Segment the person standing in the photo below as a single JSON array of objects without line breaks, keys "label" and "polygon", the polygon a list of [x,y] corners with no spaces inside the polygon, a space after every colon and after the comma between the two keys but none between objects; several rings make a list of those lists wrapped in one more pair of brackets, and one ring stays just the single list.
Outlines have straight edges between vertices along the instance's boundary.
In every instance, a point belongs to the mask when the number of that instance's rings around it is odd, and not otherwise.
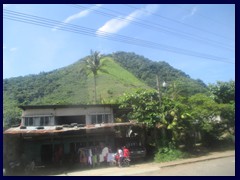
[{"label": "person standing", "polygon": [[118,160],[119,167],[123,167],[121,165],[124,157],[123,150],[120,148],[118,148],[118,150],[119,162]]},{"label": "person standing", "polygon": [[129,152],[129,151],[126,147],[125,145],[123,148],[123,157],[125,158],[129,158],[130,153]]}]

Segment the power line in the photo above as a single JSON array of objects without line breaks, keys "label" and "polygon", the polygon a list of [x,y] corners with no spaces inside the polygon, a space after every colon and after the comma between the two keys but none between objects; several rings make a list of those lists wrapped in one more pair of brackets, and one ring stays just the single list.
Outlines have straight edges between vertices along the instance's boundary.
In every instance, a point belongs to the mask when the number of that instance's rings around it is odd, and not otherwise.
[{"label": "power line", "polygon": [[[191,28],[196,29],[200,31],[208,33],[225,39],[233,40],[234,39],[224,36],[220,35],[216,33],[203,29],[189,24],[178,21],[171,18],[166,17],[158,14],[156,13],[152,13],[147,11],[143,9],[141,10],[149,13],[152,15],[159,17],[163,19],[177,23]],[[138,8],[131,5],[129,5],[125,4],[125,6],[135,9],[139,9]]]},{"label": "power line", "polygon": [[[217,46],[226,50],[233,51],[232,47],[217,41],[211,40],[207,38],[202,38],[202,37],[195,34],[192,34],[184,32],[180,30],[161,25],[157,23],[153,23],[148,21],[145,21],[139,18],[135,18],[131,17],[131,19],[128,19],[123,17],[119,17],[120,12],[115,11],[102,7],[101,8],[101,9],[105,9],[112,12],[117,13],[118,17],[117,18],[122,21],[127,21],[144,28],[156,31],[160,31],[177,36],[178,37],[186,39],[192,41],[196,41],[196,40],[201,43],[207,44],[213,46]],[[101,11],[95,9],[91,9],[94,13],[99,14],[104,16],[116,18],[116,16],[112,14],[111,14]],[[86,9],[86,7],[79,5],[70,5],[72,6],[79,9]]]},{"label": "power line", "polygon": [[[219,24],[227,28],[230,28],[225,24],[223,24],[223,23],[212,18],[208,16],[204,15],[201,13],[197,13],[196,15],[203,18],[208,20],[217,24]],[[186,11],[191,11],[191,9],[187,8],[185,8],[181,6],[175,4],[171,4],[174,6],[178,8],[178,9],[182,9]]]},{"label": "power line", "polygon": [[[94,29],[84,27],[67,23],[64,23],[64,26],[59,27],[59,31],[60,30],[81,34],[96,37],[100,37],[102,38],[125,43],[144,47],[157,49],[164,50],[170,52],[174,52],[174,53],[187,55],[195,57],[203,58],[216,61],[233,64],[235,63],[230,62],[228,59],[211,55],[192,51],[184,49],[182,49],[153,42],[139,39],[125,36],[107,32],[101,31],[98,32],[99,34],[96,33],[97,31]],[[4,9],[3,12],[3,17],[6,19],[13,20],[19,22],[36,25],[44,27],[52,28],[56,26],[56,25],[63,24],[62,22],[58,21],[31,15],[14,11],[12,11]]]}]

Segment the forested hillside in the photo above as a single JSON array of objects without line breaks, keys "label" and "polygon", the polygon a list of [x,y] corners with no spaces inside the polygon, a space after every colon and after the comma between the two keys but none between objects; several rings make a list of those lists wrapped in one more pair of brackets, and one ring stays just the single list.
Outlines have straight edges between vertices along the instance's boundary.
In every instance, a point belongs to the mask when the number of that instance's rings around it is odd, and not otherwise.
[{"label": "forested hillside", "polygon": [[[93,74],[88,70],[84,60],[88,57],[86,57],[73,64],[66,67],[49,72],[43,72],[37,75],[31,75],[20,77],[5,79],[3,81],[4,126],[8,127],[20,121],[21,110],[16,107],[20,105],[51,104],[92,104],[94,99],[94,93]],[[156,88],[156,75],[159,75],[161,80],[167,81],[170,90],[172,89],[170,85],[173,84],[178,87],[178,92],[181,93],[192,94],[205,91],[205,84],[200,81],[193,80],[183,72],[175,69],[165,62],[155,62],[133,53],[118,52],[110,55],[104,55],[101,60],[103,71],[98,73],[97,78],[97,103],[114,103],[117,98],[125,92],[128,92],[138,88],[143,88],[147,89]],[[189,84],[186,86],[181,85],[185,83]]]},{"label": "forested hillside", "polygon": [[191,79],[189,75],[186,74],[182,71],[174,68],[167,63],[163,61],[152,61],[142,56],[138,55],[134,53],[121,52],[117,52],[110,55],[107,55],[113,57],[113,59],[130,72],[134,74],[137,78],[141,80],[151,87],[156,89],[156,75],[158,75],[160,79],[161,82],[165,81],[168,85],[168,86],[172,86],[174,84],[179,91],[188,95],[192,95],[193,94],[206,92],[206,86],[201,79],[195,80]]}]

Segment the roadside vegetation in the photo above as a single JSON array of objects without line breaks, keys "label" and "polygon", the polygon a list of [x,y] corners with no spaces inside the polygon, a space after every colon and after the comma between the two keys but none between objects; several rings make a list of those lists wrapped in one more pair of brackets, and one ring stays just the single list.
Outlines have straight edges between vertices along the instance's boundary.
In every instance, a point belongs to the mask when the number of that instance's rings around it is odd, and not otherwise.
[{"label": "roadside vegetation", "polygon": [[153,151],[155,161],[159,162],[168,161],[191,156],[199,150],[199,145],[197,148],[195,144],[200,144],[202,148],[204,147],[209,149],[216,148],[233,147],[235,142],[235,81],[230,81],[228,82],[217,82],[217,84],[212,84],[208,86],[208,91],[205,93],[195,93],[191,92],[191,87],[188,86],[188,93],[178,93],[178,88],[169,85],[165,90],[161,92],[154,90],[148,90],[140,89],[133,93],[125,94],[119,101],[122,107],[124,108],[128,107],[134,110],[128,114],[130,119],[134,119],[146,126],[147,133],[151,134],[152,140],[147,142],[155,150]]}]

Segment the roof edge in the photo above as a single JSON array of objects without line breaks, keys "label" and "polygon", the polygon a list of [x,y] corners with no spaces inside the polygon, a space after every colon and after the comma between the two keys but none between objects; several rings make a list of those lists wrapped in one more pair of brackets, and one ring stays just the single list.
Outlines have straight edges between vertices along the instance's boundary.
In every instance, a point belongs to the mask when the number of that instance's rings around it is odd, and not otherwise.
[{"label": "roof edge", "polygon": [[56,108],[79,108],[96,107],[110,107],[115,108],[119,107],[119,104],[68,104],[64,105],[22,105],[18,106],[19,108],[23,110],[28,109],[39,109]]}]

